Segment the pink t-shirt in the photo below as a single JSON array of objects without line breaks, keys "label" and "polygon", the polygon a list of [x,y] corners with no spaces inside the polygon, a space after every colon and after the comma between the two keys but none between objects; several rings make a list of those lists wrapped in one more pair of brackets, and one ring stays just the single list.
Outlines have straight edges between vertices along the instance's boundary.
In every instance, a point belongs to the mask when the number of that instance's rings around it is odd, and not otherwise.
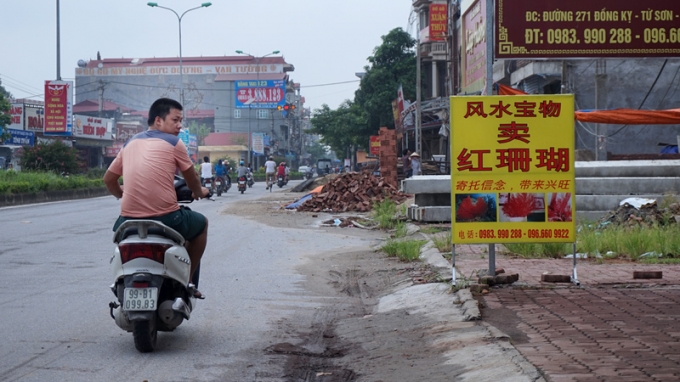
[{"label": "pink t-shirt", "polygon": [[128,141],[108,168],[112,173],[123,176],[124,190],[121,205],[121,215],[125,217],[141,218],[164,215],[179,210],[173,180],[177,168],[184,171],[193,166],[184,144],[177,136],[156,130],[148,130],[134,136]]}]

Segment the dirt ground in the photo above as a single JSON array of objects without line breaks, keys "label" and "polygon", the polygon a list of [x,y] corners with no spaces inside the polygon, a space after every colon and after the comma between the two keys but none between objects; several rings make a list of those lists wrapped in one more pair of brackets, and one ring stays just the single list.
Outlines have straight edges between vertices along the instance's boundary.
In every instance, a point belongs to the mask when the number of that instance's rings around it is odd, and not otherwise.
[{"label": "dirt ground", "polygon": [[[425,316],[408,314],[406,310],[398,310],[385,314],[372,314],[380,298],[394,290],[397,286],[420,284],[432,278],[433,272],[427,264],[401,262],[374,249],[350,253],[330,251],[311,258],[299,270],[305,277],[304,288],[310,296],[327,301],[322,308],[311,311],[297,311],[291,314],[289,319],[276,323],[278,330],[273,335],[278,343],[263,350],[268,355],[285,365],[286,374],[281,379],[288,381],[425,381],[450,380],[452,371],[463,369],[462,365],[453,365],[444,358],[444,350],[432,345],[432,339],[437,337],[436,331],[430,335],[423,334],[443,325]],[[255,201],[228,206],[222,213],[244,216],[274,227],[310,228],[309,235],[334,230],[342,230],[343,234],[374,238],[378,240],[387,236],[385,232],[355,228],[319,227],[322,222],[348,214],[313,213],[285,211],[279,208],[302,195],[294,193],[278,193]]]}]

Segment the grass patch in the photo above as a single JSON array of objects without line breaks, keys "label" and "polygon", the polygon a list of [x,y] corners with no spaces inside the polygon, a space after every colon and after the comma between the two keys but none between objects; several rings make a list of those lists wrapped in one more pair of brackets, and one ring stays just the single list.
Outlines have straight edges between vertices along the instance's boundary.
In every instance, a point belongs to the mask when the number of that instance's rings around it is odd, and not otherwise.
[{"label": "grass patch", "polygon": [[427,226],[429,227],[421,228],[421,232],[425,234],[433,234],[443,232],[452,230],[449,228],[451,227],[439,227]]},{"label": "grass patch", "polygon": [[50,172],[44,172],[22,171],[18,172],[12,171],[0,171],[0,194],[8,194],[31,193],[59,190],[79,189],[104,187],[103,178],[95,178],[85,175],[71,175],[67,178],[61,176]]},{"label": "grass patch", "polygon": [[408,231],[406,225],[406,223],[402,221],[398,221],[395,225],[395,229],[396,231],[394,237],[397,238],[405,237],[407,235]]},{"label": "grass patch", "polygon": [[417,240],[401,241],[389,240],[381,249],[390,257],[398,257],[401,261],[410,262],[417,260],[419,258],[420,248],[427,242],[424,240]]},{"label": "grass patch", "polygon": [[385,200],[374,204],[373,209],[373,214],[374,220],[378,222],[378,227],[382,229],[394,229],[398,221],[394,218],[397,211],[396,203],[390,200]]},{"label": "grass patch", "polygon": [[441,252],[449,252],[452,247],[452,242],[451,231],[446,233],[433,236],[432,239],[433,243],[437,249]]},{"label": "grass patch", "polygon": [[[615,257],[644,262],[654,261],[658,259],[640,258],[642,254],[650,252],[662,253],[673,257],[669,263],[673,263],[676,257],[680,257],[680,228],[674,224],[663,226],[645,227],[611,226],[599,227],[595,224],[582,224],[577,231],[577,253],[587,253],[591,258],[599,254],[605,257]],[[572,243],[513,243],[504,245],[510,254],[526,258],[560,258],[572,253]],[[614,255],[606,255],[611,252]]]}]

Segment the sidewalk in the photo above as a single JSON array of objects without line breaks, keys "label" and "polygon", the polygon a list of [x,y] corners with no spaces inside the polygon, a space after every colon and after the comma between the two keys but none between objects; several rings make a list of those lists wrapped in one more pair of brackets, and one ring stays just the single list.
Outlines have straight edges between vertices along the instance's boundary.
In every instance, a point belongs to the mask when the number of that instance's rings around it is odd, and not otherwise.
[{"label": "sidewalk", "polygon": [[[597,259],[577,259],[577,274],[578,280],[584,287],[621,284],[645,286],[658,285],[680,285],[680,264],[643,264],[619,261],[601,261]],[[495,269],[503,268],[506,274],[513,273],[519,274],[519,280],[516,284],[536,287],[543,286],[569,286],[573,284],[565,283],[551,283],[541,282],[541,275],[546,272],[556,275],[572,275],[573,259],[511,259],[499,254],[497,246]],[[459,274],[467,278],[475,271],[489,268],[488,251],[488,245],[456,245],[456,266]],[[663,271],[663,279],[633,279],[633,271]]]},{"label": "sidewalk", "polygon": [[[519,273],[520,279],[514,286],[493,288],[479,300],[483,303],[482,319],[508,335],[516,349],[544,374],[548,381],[680,381],[680,330],[677,326],[677,320],[680,315],[680,265],[649,265],[629,263],[600,263],[596,260],[577,259],[577,272],[581,287],[568,283],[547,283],[539,281],[543,272],[571,275],[573,259],[509,259],[497,254],[496,269],[503,268],[506,273]],[[456,246],[456,264],[460,274],[468,278],[475,270],[488,268],[487,245]],[[635,280],[632,272],[637,270],[663,271],[663,279]]]}]

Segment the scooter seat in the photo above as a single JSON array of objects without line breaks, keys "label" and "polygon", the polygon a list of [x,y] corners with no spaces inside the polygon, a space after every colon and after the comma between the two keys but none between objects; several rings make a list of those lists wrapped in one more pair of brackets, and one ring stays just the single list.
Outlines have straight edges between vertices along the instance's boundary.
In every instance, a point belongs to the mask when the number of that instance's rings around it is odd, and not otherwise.
[{"label": "scooter seat", "polygon": [[[118,243],[131,236],[140,236],[141,238],[145,238],[149,235],[157,235],[172,240],[180,245],[184,245],[184,238],[177,232],[159,222],[145,220],[141,221],[127,220],[129,221],[124,222],[116,233],[114,238],[114,242]],[[142,232],[140,235],[140,224],[144,224],[142,231],[146,231],[146,235]],[[146,224],[142,223],[144,222],[149,222]],[[139,224],[134,224],[133,222],[137,223]]]}]

